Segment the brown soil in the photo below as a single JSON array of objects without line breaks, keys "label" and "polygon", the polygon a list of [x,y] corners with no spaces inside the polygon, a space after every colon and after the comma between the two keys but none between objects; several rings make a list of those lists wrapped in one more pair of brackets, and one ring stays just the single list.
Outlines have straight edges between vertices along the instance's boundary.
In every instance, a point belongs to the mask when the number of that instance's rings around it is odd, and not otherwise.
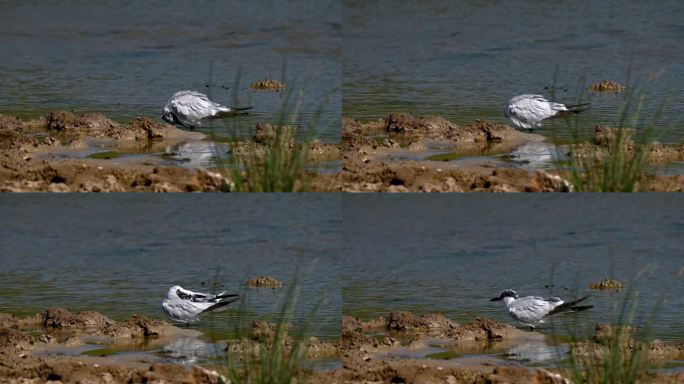
[{"label": "brown soil", "polygon": [[250,287],[255,287],[272,288],[274,289],[280,287],[283,283],[270,276],[262,275],[256,278],[245,281],[245,286]]},{"label": "brown soil", "polygon": [[[128,191],[151,192],[214,192],[230,190],[233,184],[229,176],[218,170],[189,169],[185,167],[165,164],[161,159],[151,156],[136,158],[109,159],[77,158],[73,156],[74,151],[104,147],[118,152],[135,153],[157,150],[185,141],[202,140],[206,136],[198,132],[181,130],[173,126],[146,118],[139,118],[128,124],[117,123],[100,114],[76,115],[69,112],[51,112],[46,116],[25,122],[15,117],[0,115],[0,191],[7,192],[41,191],[46,192],[119,192]],[[335,161],[339,159],[340,154],[338,145],[315,141],[309,144],[308,159],[313,162]],[[237,151],[246,154],[261,154],[268,141],[270,125],[257,126],[257,136],[261,142],[243,142],[237,144]],[[331,189],[328,175],[318,181],[313,171],[307,178],[312,180],[311,185],[314,190],[327,190]]]},{"label": "brown soil", "polygon": [[[501,163],[486,160],[459,164],[422,160],[392,160],[392,156],[423,151],[432,143],[453,147],[452,153],[466,157],[488,153],[501,153],[508,152],[527,142],[545,140],[541,136],[518,131],[500,123],[477,120],[468,126],[460,127],[438,116],[418,117],[405,113],[395,113],[377,121],[363,122],[350,118],[343,118],[341,147],[343,163],[342,172],[334,176],[333,190],[352,192],[464,192],[469,191],[492,192],[563,192],[572,191],[570,176],[555,172],[529,171],[521,168],[503,167]],[[575,156],[601,160],[615,145],[616,129],[607,127],[597,127],[593,142],[574,146],[571,153]],[[654,191],[684,191],[684,175],[666,176],[644,174],[639,181],[644,189]],[[684,160],[684,145],[654,144],[649,147],[647,161],[653,164],[663,164],[668,162]],[[633,153],[635,147],[630,131],[624,129],[620,147],[626,154]]]},{"label": "brown soil", "polygon": [[[471,125],[460,127],[440,117],[417,117],[404,113],[395,113],[381,120],[365,123],[344,117],[341,148],[343,155],[343,171],[336,177],[340,191],[357,192],[454,192],[477,191],[500,192],[535,192],[570,191],[570,183],[559,176],[545,172],[530,172],[522,169],[497,167],[486,163],[459,167],[447,166],[435,161],[385,161],[382,156],[401,151],[420,151],[425,149],[427,141],[456,145],[455,153],[476,154],[481,151],[506,151],[528,141],[542,141],[542,136],[522,132],[496,122],[477,120]],[[383,136],[373,138],[379,134]]]},{"label": "brown soil", "polygon": [[[259,320],[255,320],[252,324],[252,331],[250,336],[235,340],[230,340],[227,345],[226,349],[232,353],[238,353],[238,358],[246,356],[259,356],[264,349],[269,349],[274,346],[274,342],[277,331],[277,324]],[[308,359],[334,358],[339,356],[339,348],[336,342],[323,341],[315,337],[311,337],[306,341],[307,351],[306,355]],[[296,341],[292,338],[293,326],[287,326],[280,330],[281,334],[279,340],[281,350],[286,354],[290,354],[295,346],[299,345],[300,347],[304,345],[304,341]]]},{"label": "brown soil", "polygon": [[[474,358],[455,363],[426,358],[400,358],[392,356],[392,352],[409,349],[423,349],[441,339],[440,344],[449,345],[451,350],[464,353],[479,354],[492,344],[501,343],[510,347],[529,340],[543,340],[544,336],[535,332],[525,332],[489,319],[479,319],[461,326],[455,324],[440,314],[418,315],[403,311],[397,311],[376,319],[365,321],[355,317],[343,316],[342,321],[343,338],[341,346],[343,368],[334,372],[334,376],[339,382],[358,383],[380,382],[389,383],[570,383],[570,374],[553,369],[528,368],[492,358]],[[684,378],[684,374],[661,374],[649,373],[649,379],[658,383],[673,383]],[[650,349],[661,351],[662,355],[677,358],[674,354],[668,354],[671,348],[655,341]],[[373,334],[380,330],[388,331],[392,336],[382,338],[368,336],[365,332]],[[609,330],[606,325],[598,325],[596,337],[604,337]],[[409,343],[398,341],[408,335],[413,339]],[[481,344],[472,344],[478,340]]]},{"label": "brown soil", "polygon": [[[291,150],[295,149],[295,146],[303,144],[296,143],[294,139],[294,134],[295,128],[287,126],[280,127],[265,123],[263,124],[257,124],[253,142],[239,142],[233,144],[233,149],[238,156],[242,156],[250,158],[263,159],[264,155],[269,147],[276,144],[276,140],[281,140],[283,144]],[[340,148],[338,144],[323,143],[319,140],[313,140],[308,144],[307,151],[307,157],[308,161],[313,163],[340,160]],[[284,131],[278,132],[279,128]]]},{"label": "brown soil", "polygon": [[[20,318],[10,314],[0,313],[0,383],[37,383],[50,382],[77,383],[171,382],[196,383],[215,383],[226,382],[224,367],[198,366],[161,363],[154,356],[116,359],[105,356],[65,355],[49,351],[58,346],[68,347],[78,345],[75,339],[97,337],[98,343],[105,345],[116,345],[126,340],[147,339],[156,339],[171,335],[196,335],[196,331],[180,329],[163,322],[138,315],[124,321],[114,321],[99,313],[90,311],[75,313],[63,308],[53,308],[31,316]],[[255,320],[252,335],[249,341],[252,347],[262,348],[272,342],[275,328],[273,324]],[[337,344],[310,338],[308,357],[313,358],[333,358],[339,354]],[[310,383],[329,383],[332,372],[312,372],[309,378]],[[281,345],[286,348],[291,348],[293,340],[286,336]],[[48,332],[34,337],[39,331]]]},{"label": "brown soil", "polygon": [[[633,140],[635,133],[633,129],[624,128],[623,129],[605,126],[598,126],[594,128],[593,142],[576,145],[572,147],[572,152],[574,156],[601,161],[619,148],[622,154],[629,157],[634,156],[640,148],[644,148],[644,144],[639,144]],[[647,162],[653,164],[663,164],[675,161],[684,161],[684,144],[671,144],[653,143],[645,147],[644,155]]]}]

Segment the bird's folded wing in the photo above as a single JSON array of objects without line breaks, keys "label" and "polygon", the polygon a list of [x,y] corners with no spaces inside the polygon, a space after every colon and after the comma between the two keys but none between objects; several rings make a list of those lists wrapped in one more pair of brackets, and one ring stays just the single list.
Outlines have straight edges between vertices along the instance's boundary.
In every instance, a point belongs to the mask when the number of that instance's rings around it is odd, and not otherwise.
[{"label": "bird's folded wing", "polygon": [[535,99],[522,99],[509,107],[511,113],[520,119],[529,122],[536,121],[540,121],[550,117],[552,115],[549,110],[548,102]]},{"label": "bird's folded wing", "polygon": [[211,116],[213,113],[214,107],[212,102],[204,94],[198,94],[201,96],[191,95],[184,95],[173,100],[170,104],[176,113],[185,116],[199,119],[200,118]]},{"label": "bird's folded wing", "polygon": [[549,309],[549,304],[540,298],[532,298],[532,299],[515,302],[508,310],[517,318],[523,321],[530,321],[530,322],[539,320]]}]

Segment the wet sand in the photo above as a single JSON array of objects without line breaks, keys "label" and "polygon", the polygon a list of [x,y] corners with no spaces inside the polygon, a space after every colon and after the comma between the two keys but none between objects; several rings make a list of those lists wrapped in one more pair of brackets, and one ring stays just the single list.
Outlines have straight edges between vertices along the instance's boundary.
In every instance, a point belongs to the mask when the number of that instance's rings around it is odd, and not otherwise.
[{"label": "wet sand", "polygon": [[[146,118],[139,118],[128,124],[117,123],[99,114],[77,116],[69,112],[53,112],[41,118],[25,121],[9,116],[0,116],[0,148],[3,152],[0,162],[0,191],[11,192],[43,191],[58,192],[119,192],[128,191],[161,192],[207,192],[230,191],[233,184],[228,170],[216,167],[202,168],[191,168],[182,166],[182,161],[172,161],[152,154],[181,143],[205,143],[208,138],[199,132],[182,130],[170,125]],[[274,128],[268,125],[258,125],[255,129],[255,140],[233,143],[232,148],[242,156],[253,156],[258,159],[264,152]],[[336,161],[339,157],[338,145],[314,141],[309,144],[308,158],[311,163]],[[326,190],[328,183],[325,177],[319,182],[316,172],[308,172],[305,176],[313,190]]]}]

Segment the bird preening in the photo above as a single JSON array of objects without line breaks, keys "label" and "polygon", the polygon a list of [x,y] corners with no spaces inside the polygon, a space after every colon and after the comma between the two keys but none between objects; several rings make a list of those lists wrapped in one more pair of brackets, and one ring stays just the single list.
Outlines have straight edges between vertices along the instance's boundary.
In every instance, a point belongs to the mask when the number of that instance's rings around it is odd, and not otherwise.
[{"label": "bird preening", "polygon": [[557,297],[551,297],[545,298],[537,296],[533,296],[519,297],[515,291],[511,290],[506,290],[496,297],[489,300],[492,301],[503,301],[507,308],[509,315],[518,322],[528,327],[532,330],[539,324],[544,322],[549,316],[562,313],[577,312],[589,309],[594,305],[577,305],[588,298],[587,296],[571,301],[567,302]]},{"label": "bird preening", "polygon": [[196,292],[182,288],[181,286],[175,285],[169,289],[165,298],[162,302],[162,308],[166,315],[171,321],[187,325],[198,322],[202,314],[222,308],[240,299],[240,294],[232,294],[225,291],[215,294]]},{"label": "bird preening", "polygon": [[211,101],[207,95],[195,91],[185,90],[176,92],[170,99],[165,106],[163,110],[163,114],[161,118],[169,124],[176,124],[190,129],[201,126],[201,120],[206,119],[212,119],[233,116],[237,113],[252,109],[252,107],[234,108],[227,107],[215,102]]},{"label": "bird preening", "polygon": [[546,100],[542,95],[530,94],[524,94],[510,98],[504,112],[505,116],[511,120],[516,127],[521,128],[527,128],[530,132],[534,128],[541,127],[544,120],[568,115],[569,114],[582,112],[589,108],[590,103],[584,103],[573,105],[567,105]]}]

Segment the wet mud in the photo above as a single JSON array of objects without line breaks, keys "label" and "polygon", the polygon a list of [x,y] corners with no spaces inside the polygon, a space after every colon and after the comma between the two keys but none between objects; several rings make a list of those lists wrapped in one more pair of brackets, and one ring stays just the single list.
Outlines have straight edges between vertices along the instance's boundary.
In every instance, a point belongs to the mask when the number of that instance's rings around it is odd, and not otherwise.
[{"label": "wet mud", "polygon": [[[76,313],[64,308],[53,308],[30,316],[20,317],[0,312],[0,382],[23,383],[61,382],[68,383],[180,382],[189,383],[215,383],[228,382],[225,367],[215,364],[204,364],[172,363],[153,353],[136,353],[130,356],[117,354],[116,350],[136,350],[143,345],[149,350],[153,351],[174,340],[194,339],[201,336],[200,332],[176,327],[165,322],[138,315],[123,321],[114,321],[99,313],[90,311]],[[240,352],[261,350],[272,345],[276,326],[270,323],[255,320],[251,334],[244,339],[226,341],[227,349]],[[309,359],[335,359],[339,353],[338,345],[334,342],[320,340],[312,336],[307,342],[308,346],[307,355]],[[326,371],[312,371],[306,373],[310,383],[329,382],[331,373]],[[287,351],[294,343],[287,333],[281,340],[281,348]],[[91,353],[83,347],[94,345],[105,347],[101,353]]]},{"label": "wet mud", "polygon": [[[396,311],[376,319],[364,320],[349,316],[343,316],[341,353],[343,366],[336,374],[344,382],[360,383],[371,382],[420,383],[442,382],[451,383],[531,383],[569,383],[570,374],[561,370],[552,362],[530,367],[523,351],[539,348],[550,340],[542,333],[522,331],[512,326],[484,318],[479,318],[467,324],[458,324],[438,313],[419,315],[404,311]],[[589,358],[606,339],[609,326],[597,325],[596,337],[582,344],[582,352]],[[650,348],[661,352],[660,363],[666,359],[681,359],[681,347],[653,341]],[[650,372],[648,378],[654,382],[668,383],[683,379],[684,373],[662,373]],[[519,351],[521,360],[504,357]],[[573,346],[573,353],[581,350]],[[557,352],[546,352],[554,357]]]},{"label": "wet mud", "polygon": [[[417,117],[406,113],[395,113],[377,121],[364,122],[351,118],[343,118],[341,151],[343,160],[342,171],[336,176],[337,190],[355,192],[570,192],[574,189],[569,171],[561,165],[553,163],[558,149],[541,135],[519,131],[501,123],[477,120],[466,126],[459,126],[438,116]],[[608,155],[615,145],[616,129],[608,127],[597,127],[592,141],[571,146],[559,156],[582,158],[601,159]],[[684,144],[677,145],[654,143],[648,147],[647,162],[656,166],[684,160]],[[644,174],[639,181],[645,190],[658,191],[682,191],[684,187],[684,175]],[[638,147],[628,130],[623,130],[619,142],[626,156],[636,153]],[[545,168],[534,169],[527,164],[539,160],[545,162]],[[432,148],[442,148],[443,154],[429,156]]]},{"label": "wet mud", "polygon": [[[207,137],[199,132],[182,130],[170,125],[146,118],[139,118],[128,124],[117,123],[100,114],[75,115],[69,112],[52,112],[47,115],[33,120],[23,121],[15,117],[0,115],[0,192],[26,192],[30,191],[53,192],[209,192],[230,191],[233,184],[231,170],[216,167],[196,168],[183,166],[183,161],[170,161],[168,157],[151,155],[155,152],[165,153],[176,144],[206,143]],[[239,156],[262,157],[274,134],[274,128],[265,124],[256,126],[254,141],[248,140],[235,143],[232,149]],[[340,156],[339,145],[313,141],[308,143],[307,160],[313,164],[338,161]],[[314,190],[331,188],[327,177],[317,180],[318,173],[314,170],[305,175]]]}]

